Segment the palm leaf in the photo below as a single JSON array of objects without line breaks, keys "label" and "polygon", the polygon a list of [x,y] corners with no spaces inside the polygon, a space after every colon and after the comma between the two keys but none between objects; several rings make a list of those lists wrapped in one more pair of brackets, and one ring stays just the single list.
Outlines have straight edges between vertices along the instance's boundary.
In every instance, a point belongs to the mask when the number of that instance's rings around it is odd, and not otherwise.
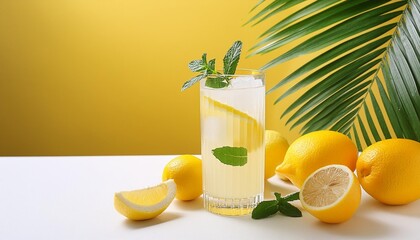
[{"label": "palm leaf", "polygon": [[[266,93],[273,93],[287,84],[293,83],[292,87],[283,90],[281,95],[275,100],[274,104],[292,96],[297,99],[284,111],[281,117],[288,117],[286,122],[291,128],[300,127],[300,132],[305,133],[322,129],[330,129],[339,131],[351,137],[360,149],[376,141],[394,137],[414,139],[420,142],[420,0],[393,1],[387,0],[329,0],[307,1],[273,0],[259,3],[254,10],[262,8],[247,22],[257,24],[284,15],[284,11],[294,5],[295,11],[286,16],[260,35],[260,40],[251,49],[250,55],[279,51],[285,52],[260,68],[265,70],[300,56],[316,52],[314,58],[298,67],[289,75],[279,81]],[[287,51],[281,51],[302,38],[308,39]],[[296,96],[300,89],[311,86],[306,92]]]}]

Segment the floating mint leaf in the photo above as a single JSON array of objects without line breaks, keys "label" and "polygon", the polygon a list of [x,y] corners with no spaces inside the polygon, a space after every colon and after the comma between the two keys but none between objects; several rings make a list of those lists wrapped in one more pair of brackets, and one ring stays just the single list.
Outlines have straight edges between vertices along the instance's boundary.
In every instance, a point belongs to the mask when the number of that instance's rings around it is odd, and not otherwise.
[{"label": "floating mint leaf", "polygon": [[258,204],[257,207],[253,209],[252,214],[252,218],[255,219],[260,219],[265,218],[274,214],[278,212],[278,202],[277,200],[274,200],[270,201],[265,201]]},{"label": "floating mint leaf", "polygon": [[241,53],[242,43],[241,41],[236,41],[228,51],[223,60],[224,66],[224,74],[234,74],[240,58]]},{"label": "floating mint leaf", "polygon": [[206,77],[206,74],[201,74],[197,76],[184,83],[181,89],[181,91],[183,91],[191,86],[195,83]]},{"label": "floating mint leaf", "polygon": [[283,199],[283,201],[279,202],[278,207],[279,212],[280,212],[285,215],[291,217],[301,217],[302,215],[301,211],[297,208]]},{"label": "floating mint leaf", "polygon": [[242,147],[233,147],[225,146],[223,147],[217,148],[212,150],[213,155],[221,162],[228,165],[235,166],[242,166],[246,164],[247,162],[247,149]]}]

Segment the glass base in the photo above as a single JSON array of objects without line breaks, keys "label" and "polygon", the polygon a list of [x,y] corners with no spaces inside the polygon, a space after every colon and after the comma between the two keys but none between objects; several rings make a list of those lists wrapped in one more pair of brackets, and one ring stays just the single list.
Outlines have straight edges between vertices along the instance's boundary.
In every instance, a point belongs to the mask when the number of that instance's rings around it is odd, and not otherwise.
[{"label": "glass base", "polygon": [[221,215],[233,216],[246,215],[252,213],[252,211],[263,199],[263,194],[259,194],[253,197],[247,198],[221,198],[213,197],[205,193],[203,194],[204,204],[204,208],[210,212]]}]

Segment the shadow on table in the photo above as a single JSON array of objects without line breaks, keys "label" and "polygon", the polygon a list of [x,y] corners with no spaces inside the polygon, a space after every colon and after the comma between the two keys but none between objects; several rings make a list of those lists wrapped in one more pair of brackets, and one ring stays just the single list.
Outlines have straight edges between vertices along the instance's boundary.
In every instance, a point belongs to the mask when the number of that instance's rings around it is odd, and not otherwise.
[{"label": "shadow on table", "polygon": [[124,224],[127,228],[132,229],[139,229],[157,225],[160,224],[177,219],[178,218],[182,216],[180,215],[175,213],[169,212],[163,212],[163,213],[155,218],[147,220],[140,221],[136,221],[125,219]]},{"label": "shadow on table", "polygon": [[[328,235],[327,239],[332,239],[345,236],[345,237],[356,238],[377,238],[386,237],[390,232],[395,231],[392,226],[371,215],[380,212],[385,212],[384,207],[389,213],[389,208],[394,208],[392,207],[386,206],[372,199],[364,199],[364,200],[357,212],[349,221],[338,224],[330,224],[324,223],[316,219],[303,209],[298,201],[293,204],[303,212],[303,218],[291,218],[280,214],[276,214],[265,219],[253,220],[250,216],[232,217],[233,220],[246,222],[250,224],[250,228],[254,227],[265,228],[268,232],[273,231],[273,235],[283,228],[288,230],[286,231],[294,236],[294,237],[299,239],[300,237],[307,238],[308,236],[303,229],[310,229],[311,234],[319,234],[323,236]],[[394,211],[403,215],[418,216],[419,207],[405,208],[403,205],[401,209],[397,209]],[[415,213],[408,213],[409,209]]]},{"label": "shadow on table", "polygon": [[173,204],[178,208],[184,211],[191,211],[204,210],[203,202],[203,198],[201,197],[198,198],[190,201],[183,201],[175,199],[172,203]]},{"label": "shadow on table", "polygon": [[376,238],[385,237],[391,231],[392,226],[371,218],[364,216],[360,216],[356,215],[350,220],[346,222],[339,224],[328,224],[317,221],[313,222],[316,226],[318,228],[322,231],[327,231],[329,234],[339,236],[347,236],[357,238]]},{"label": "shadow on table", "polygon": [[364,201],[359,210],[360,211],[368,212],[371,211],[376,211],[376,212],[380,211],[388,213],[400,215],[417,218],[420,218],[420,201],[413,202],[405,205],[399,205],[395,206],[383,204],[378,201],[370,197]]},{"label": "shadow on table", "polygon": [[310,235],[318,236],[321,239],[333,239],[345,237],[349,237],[349,239],[357,239],[361,238],[366,239],[372,238],[379,239],[386,236],[393,231],[392,226],[383,222],[377,220],[363,215],[357,215],[348,221],[340,224],[329,224],[321,222],[306,212],[303,212],[303,218],[292,218],[284,216],[280,214],[276,214],[265,219],[253,220],[250,216],[236,217],[232,217],[232,220],[241,221],[250,225],[244,227],[246,228],[265,228],[265,232],[272,232],[273,236],[282,232],[283,229],[286,230],[288,235],[292,235],[296,239],[306,239]]}]

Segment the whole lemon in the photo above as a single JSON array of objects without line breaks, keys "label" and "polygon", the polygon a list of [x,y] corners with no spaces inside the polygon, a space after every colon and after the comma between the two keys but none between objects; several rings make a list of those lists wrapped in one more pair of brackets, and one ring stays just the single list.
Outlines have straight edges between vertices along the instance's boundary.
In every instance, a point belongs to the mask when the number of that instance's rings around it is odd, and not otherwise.
[{"label": "whole lemon", "polygon": [[374,198],[383,203],[391,205],[400,205],[409,203],[420,198],[420,143],[414,140],[402,139],[388,139],[373,144],[366,148],[360,155],[356,165],[359,181],[366,192]]},{"label": "whole lemon", "polygon": [[195,199],[202,194],[202,161],[198,158],[194,156],[190,155],[181,155],[176,157],[166,164],[163,171],[162,178],[163,182],[169,179],[174,179],[177,189],[176,194],[176,198],[180,200],[186,201]]},{"label": "whole lemon", "polygon": [[291,144],[286,153],[283,163],[276,168],[276,174],[288,178],[296,187],[300,188],[307,177],[316,170],[322,167],[333,164],[339,164],[344,165],[354,171],[355,169],[357,159],[358,151],[354,143],[345,135],[335,131],[322,130],[309,133],[302,136],[297,139]]},{"label": "whole lemon", "polygon": [[283,162],[284,157],[289,145],[286,139],[278,132],[274,130],[266,130],[265,133],[265,179],[267,179],[274,175],[276,167]]}]

